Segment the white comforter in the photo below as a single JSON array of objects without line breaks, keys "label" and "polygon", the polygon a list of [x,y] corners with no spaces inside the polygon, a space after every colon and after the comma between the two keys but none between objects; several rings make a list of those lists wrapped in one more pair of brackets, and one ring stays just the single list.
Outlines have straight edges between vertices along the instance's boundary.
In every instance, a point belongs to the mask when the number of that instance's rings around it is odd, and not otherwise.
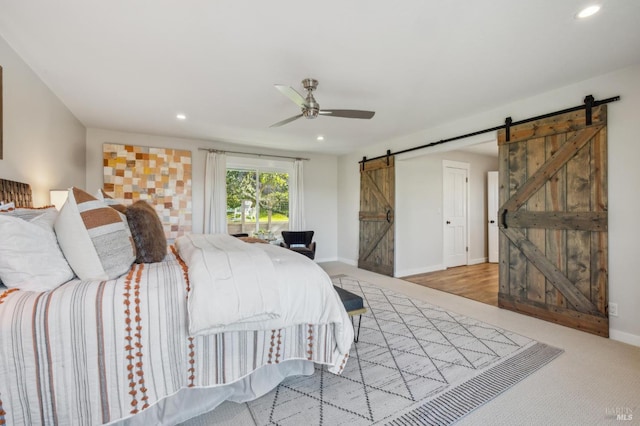
[{"label": "white comforter", "polygon": [[333,324],[339,350],[348,352],[353,338],[353,330],[347,314],[327,274],[313,261],[295,252],[269,244],[248,244],[234,237],[223,234],[181,236],[176,242],[179,254],[188,266],[190,291],[188,303],[190,334],[201,335],[227,331],[270,330],[298,324]]}]

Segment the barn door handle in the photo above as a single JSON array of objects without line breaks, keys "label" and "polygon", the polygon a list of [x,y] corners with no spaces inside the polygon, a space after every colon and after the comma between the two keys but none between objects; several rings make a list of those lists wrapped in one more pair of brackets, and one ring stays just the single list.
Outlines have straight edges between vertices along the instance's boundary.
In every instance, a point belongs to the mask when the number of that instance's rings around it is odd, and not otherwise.
[{"label": "barn door handle", "polygon": [[391,209],[387,210],[386,215],[386,220],[389,224],[390,222],[390,216],[391,210],[389,210]]},{"label": "barn door handle", "polygon": [[506,209],[502,211],[501,220],[502,225],[504,229],[507,229],[506,217],[508,210]]}]

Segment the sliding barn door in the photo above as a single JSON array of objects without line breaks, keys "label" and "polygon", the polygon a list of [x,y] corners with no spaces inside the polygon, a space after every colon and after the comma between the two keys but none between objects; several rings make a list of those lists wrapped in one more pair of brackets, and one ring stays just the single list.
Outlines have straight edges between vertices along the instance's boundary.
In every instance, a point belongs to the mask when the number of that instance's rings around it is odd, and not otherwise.
[{"label": "sliding barn door", "polygon": [[602,336],[608,336],[607,292],[608,288],[607,189],[607,145],[606,104],[593,109],[592,124],[587,125],[585,110],[573,112],[511,127],[509,142],[503,129],[498,135],[500,170],[500,208],[498,217],[500,224],[500,271],[499,306]]},{"label": "sliding barn door", "polygon": [[387,158],[366,162],[360,169],[360,210],[359,215],[360,227],[358,267],[386,275],[393,276],[394,272],[394,204],[395,180],[394,157],[391,156]]}]

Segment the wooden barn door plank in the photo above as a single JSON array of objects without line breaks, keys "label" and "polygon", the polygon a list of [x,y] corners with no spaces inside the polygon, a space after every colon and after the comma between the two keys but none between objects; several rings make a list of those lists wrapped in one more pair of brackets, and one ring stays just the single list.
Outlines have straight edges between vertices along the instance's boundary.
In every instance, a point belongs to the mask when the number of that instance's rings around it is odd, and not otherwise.
[{"label": "wooden barn door plank", "polygon": [[[536,139],[530,139],[526,142],[527,150],[527,176],[530,182],[531,179],[545,162],[545,138],[538,138]],[[544,274],[537,268],[528,267],[527,270],[527,299],[541,302],[545,302],[545,291],[546,279]],[[541,187],[530,196],[526,203],[526,211],[531,212],[544,212],[546,207],[546,203],[544,187]],[[527,232],[527,237],[530,242],[544,253],[545,247],[545,229],[537,227],[528,227]]]},{"label": "wooden barn door plank", "polygon": [[[510,245],[508,237],[499,231],[499,294],[509,295],[510,275],[509,273],[510,269]],[[509,161],[510,149],[509,145],[499,145],[499,205],[501,206],[507,201],[510,196],[509,181],[510,172],[509,165]],[[500,216],[497,220],[500,221]]]},{"label": "wooden barn door plank", "polygon": [[[592,300],[595,300],[596,305],[601,312],[606,312],[608,308],[608,296],[607,292],[608,270],[608,243],[607,234],[602,232],[591,232],[591,288]],[[591,149],[591,197],[592,203],[591,210],[597,214],[607,214],[608,205],[607,192],[607,154],[606,150],[607,142],[607,135],[604,131],[599,133],[594,139]]]},{"label": "wooden barn door plank", "polygon": [[[566,166],[562,166],[547,182],[545,186],[545,194],[547,209],[558,214],[566,214]],[[548,227],[545,236],[546,256],[561,273],[566,274],[566,230],[562,228]],[[566,302],[561,292],[557,291],[554,285],[548,279],[545,285],[546,297],[545,299],[547,304],[553,306],[566,307]],[[565,142],[566,134],[559,134],[546,136],[546,159],[550,158],[559,148]]]},{"label": "wooden barn door plank", "polygon": [[[510,281],[509,286],[509,294],[520,297],[526,297],[527,289],[527,282],[526,278],[527,272],[527,263],[525,255],[513,244],[509,244],[509,277]],[[510,151],[509,156],[510,178],[509,183],[510,197],[514,196],[526,181],[527,177],[527,149],[526,141],[509,145]],[[499,213],[505,210],[501,209]]]}]

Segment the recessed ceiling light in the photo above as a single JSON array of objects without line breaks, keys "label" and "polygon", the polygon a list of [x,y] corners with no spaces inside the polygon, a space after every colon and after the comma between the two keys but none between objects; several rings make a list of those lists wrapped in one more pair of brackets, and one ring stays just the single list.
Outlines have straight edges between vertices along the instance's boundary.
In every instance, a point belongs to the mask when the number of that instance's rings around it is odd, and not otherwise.
[{"label": "recessed ceiling light", "polygon": [[324,136],[320,135],[316,137],[317,141],[322,141],[324,140]]},{"label": "recessed ceiling light", "polygon": [[600,10],[600,6],[598,5],[592,5],[581,10],[576,16],[581,19],[583,19],[591,16],[598,12]]},{"label": "recessed ceiling light", "polygon": [[185,114],[177,114],[176,117],[178,120],[186,120],[186,118],[187,118]]}]

